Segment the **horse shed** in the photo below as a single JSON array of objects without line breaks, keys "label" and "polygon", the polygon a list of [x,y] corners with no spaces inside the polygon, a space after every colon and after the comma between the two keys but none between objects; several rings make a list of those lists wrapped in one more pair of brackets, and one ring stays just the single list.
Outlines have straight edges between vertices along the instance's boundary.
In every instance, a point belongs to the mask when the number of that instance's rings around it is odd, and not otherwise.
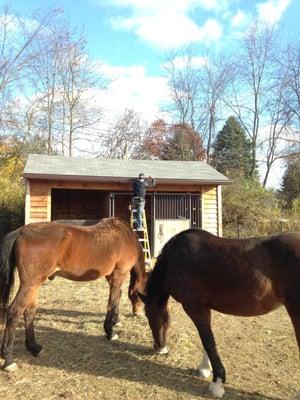
[{"label": "horse shed", "polygon": [[132,184],[140,172],[156,178],[156,185],[147,189],[145,209],[152,255],[156,256],[165,242],[172,236],[178,232],[191,227],[201,228],[220,236],[222,235],[222,208],[221,185],[228,183],[228,179],[210,166],[206,162],[194,161],[175,161],[120,159],[91,159],[49,155],[40,155],[30,154],[27,160],[23,175],[26,185],[25,216],[25,223],[60,220],[69,220],[89,224],[105,217],[116,217],[129,221],[130,217],[129,205],[132,197]]}]

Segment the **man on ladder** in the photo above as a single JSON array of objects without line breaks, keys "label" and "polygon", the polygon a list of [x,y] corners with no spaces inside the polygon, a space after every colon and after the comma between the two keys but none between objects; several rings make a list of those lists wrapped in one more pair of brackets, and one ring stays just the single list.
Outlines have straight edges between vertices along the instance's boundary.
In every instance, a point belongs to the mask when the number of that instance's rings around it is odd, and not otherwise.
[{"label": "man on ladder", "polygon": [[143,232],[143,237],[139,237],[139,241],[141,244],[143,249],[145,261],[151,268],[151,256],[149,240],[146,218],[145,209],[145,203],[146,187],[152,186],[152,187],[156,185],[155,179],[149,176],[146,180],[143,173],[140,173],[138,178],[133,184],[133,195],[131,213],[131,224],[133,229],[138,232]]},{"label": "man on ladder", "polygon": [[139,231],[144,231],[143,222],[143,214],[145,206],[146,187],[152,187],[156,185],[155,179],[150,176],[145,179],[144,173],[140,173],[137,180],[134,181],[133,186],[133,208],[136,210],[135,215],[135,221],[133,228]]}]

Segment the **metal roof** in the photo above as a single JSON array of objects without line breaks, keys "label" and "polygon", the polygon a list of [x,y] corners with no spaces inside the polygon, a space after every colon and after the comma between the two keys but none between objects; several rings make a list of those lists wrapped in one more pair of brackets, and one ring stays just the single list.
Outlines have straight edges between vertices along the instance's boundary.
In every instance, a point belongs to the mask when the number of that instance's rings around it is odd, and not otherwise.
[{"label": "metal roof", "polygon": [[95,159],[68,157],[64,156],[31,154],[28,158],[23,173],[23,177],[29,179],[48,179],[98,181],[128,182],[137,177],[141,171],[147,176],[151,176],[156,178],[158,182],[207,183],[214,183],[221,184],[228,183],[229,179],[204,162],[198,161],[175,161],[153,160],[119,159]]}]

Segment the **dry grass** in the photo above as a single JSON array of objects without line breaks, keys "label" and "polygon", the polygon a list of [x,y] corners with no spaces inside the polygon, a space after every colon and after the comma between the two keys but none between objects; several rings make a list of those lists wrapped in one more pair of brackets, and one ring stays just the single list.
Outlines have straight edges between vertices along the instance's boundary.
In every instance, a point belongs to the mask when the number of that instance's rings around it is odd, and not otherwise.
[{"label": "dry grass", "polygon": [[[199,378],[194,369],[201,357],[198,335],[193,325],[179,305],[174,302],[170,302],[171,320],[168,343],[171,353],[167,356],[154,355],[151,349],[152,341],[146,318],[135,319],[130,315],[131,308],[124,291],[121,304],[121,314],[123,325],[119,342],[109,342],[105,339],[102,328],[108,293],[105,280],[88,283],[75,283],[57,278],[44,286],[39,296],[39,307],[36,324],[36,332],[38,340],[44,347],[44,352],[37,358],[31,357],[26,351],[24,345],[24,329],[21,325],[16,335],[15,356],[20,369],[14,374],[0,373],[0,399],[11,400],[21,399],[52,400],[103,399],[161,399],[166,400],[205,399],[208,382]],[[250,399],[254,400],[288,399],[297,390],[300,376],[298,366],[298,351],[291,324],[284,308],[271,314],[257,318],[241,318],[226,316],[214,313],[213,324],[220,354],[227,371],[227,380],[225,400]]]}]

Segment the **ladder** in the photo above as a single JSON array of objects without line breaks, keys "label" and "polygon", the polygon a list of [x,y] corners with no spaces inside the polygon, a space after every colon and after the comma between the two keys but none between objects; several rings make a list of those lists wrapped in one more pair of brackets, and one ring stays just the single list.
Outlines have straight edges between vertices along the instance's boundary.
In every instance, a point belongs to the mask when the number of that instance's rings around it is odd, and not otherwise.
[{"label": "ladder", "polygon": [[136,233],[138,237],[138,241],[139,241],[143,250],[145,262],[145,264],[152,268],[152,261],[150,248],[148,232],[147,226],[146,215],[145,210],[143,210],[142,219],[142,230],[139,230],[135,229],[136,215],[137,210],[135,208],[131,207],[131,213],[130,224],[132,228]]}]

